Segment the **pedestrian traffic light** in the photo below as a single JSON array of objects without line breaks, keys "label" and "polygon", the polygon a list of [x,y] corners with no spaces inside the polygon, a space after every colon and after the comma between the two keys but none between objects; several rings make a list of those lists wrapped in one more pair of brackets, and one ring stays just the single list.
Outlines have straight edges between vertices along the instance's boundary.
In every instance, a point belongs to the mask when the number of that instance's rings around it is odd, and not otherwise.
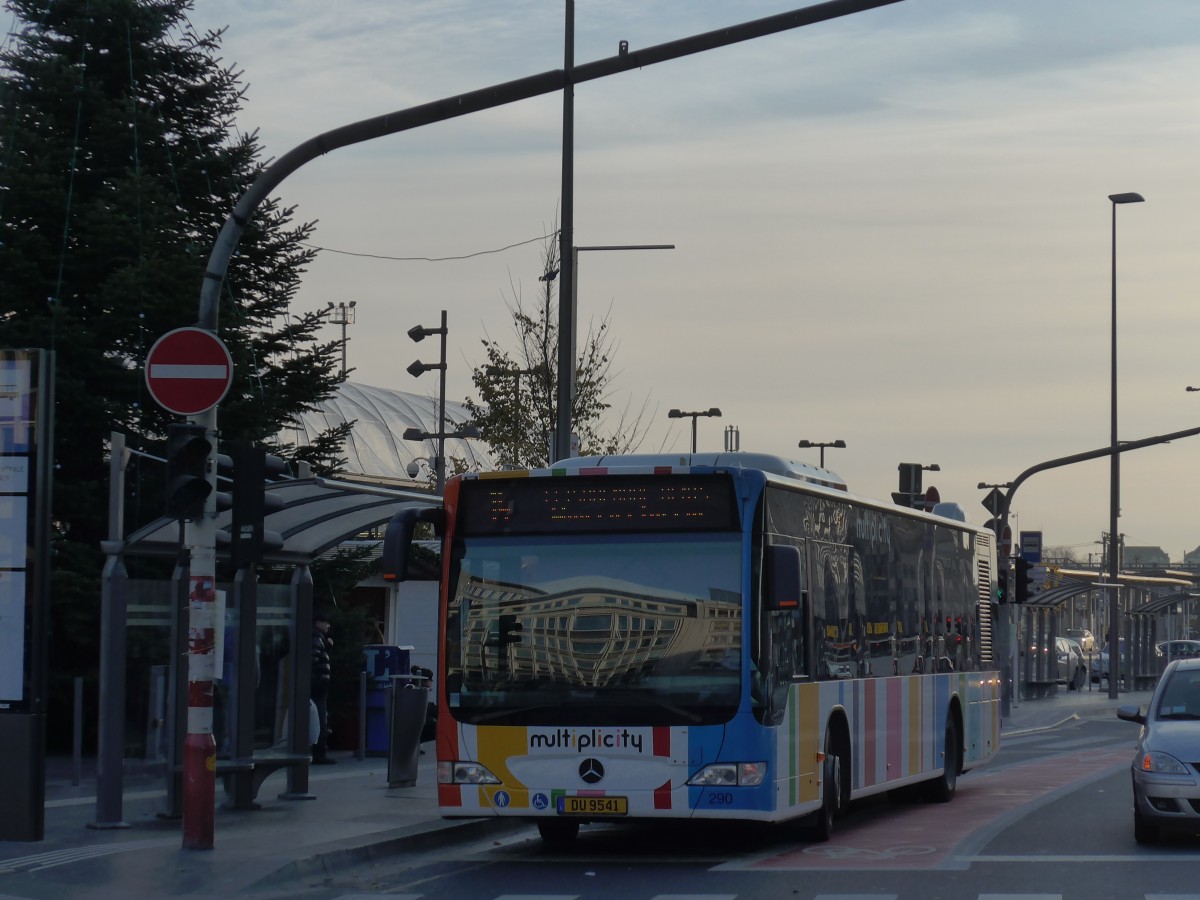
[{"label": "pedestrian traffic light", "polygon": [[1029,562],[1022,557],[1017,557],[1015,561],[1015,589],[1014,598],[1016,603],[1025,603],[1032,594],[1032,568]]},{"label": "pedestrian traffic light", "polygon": [[995,586],[995,599],[998,604],[1009,603],[1008,590],[1008,573],[1007,568],[1001,568],[997,574]]},{"label": "pedestrian traffic light", "polygon": [[178,519],[197,519],[203,514],[206,500],[214,488],[208,479],[208,461],[213,448],[203,425],[187,423],[173,423],[168,426],[167,445],[167,487],[166,506],[167,516]]},{"label": "pedestrian traffic light", "polygon": [[262,446],[254,445],[247,441],[234,441],[228,447],[233,470],[232,519],[230,538],[230,551],[232,560],[236,568],[252,566],[261,561],[264,549],[269,545],[277,547],[282,545],[282,538],[277,534],[265,530],[265,515],[283,507],[283,501],[279,498],[267,495],[265,488],[267,476],[283,473],[287,463],[280,457],[268,454]]}]

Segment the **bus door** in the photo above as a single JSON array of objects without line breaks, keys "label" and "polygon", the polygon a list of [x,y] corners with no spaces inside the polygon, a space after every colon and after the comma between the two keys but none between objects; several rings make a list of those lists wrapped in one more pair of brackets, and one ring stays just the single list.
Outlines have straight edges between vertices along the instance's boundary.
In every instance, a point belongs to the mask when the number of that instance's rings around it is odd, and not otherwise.
[{"label": "bus door", "polygon": [[809,674],[819,680],[852,678],[859,676],[859,662],[866,636],[856,633],[861,626],[861,616],[851,608],[850,596],[852,548],[847,545],[823,541],[809,541],[810,556],[809,603],[815,643],[810,658],[814,670]]},{"label": "bus door", "polygon": [[765,724],[777,724],[782,721],[792,681],[806,676],[809,667],[806,650],[811,640],[808,618],[807,559],[803,549],[803,542],[767,546],[752,668],[752,691],[755,713]]}]

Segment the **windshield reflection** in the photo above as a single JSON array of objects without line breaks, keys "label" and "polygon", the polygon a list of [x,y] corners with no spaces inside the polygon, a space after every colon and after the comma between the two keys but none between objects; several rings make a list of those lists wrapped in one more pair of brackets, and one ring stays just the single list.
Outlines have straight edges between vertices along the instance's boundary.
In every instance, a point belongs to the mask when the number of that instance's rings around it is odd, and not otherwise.
[{"label": "windshield reflection", "polygon": [[740,692],[741,612],[739,540],[732,535],[644,536],[633,538],[572,536],[568,538],[492,537],[466,540],[454,561],[446,630],[446,667],[451,709],[462,722],[498,724],[683,724],[724,721],[735,712]]}]

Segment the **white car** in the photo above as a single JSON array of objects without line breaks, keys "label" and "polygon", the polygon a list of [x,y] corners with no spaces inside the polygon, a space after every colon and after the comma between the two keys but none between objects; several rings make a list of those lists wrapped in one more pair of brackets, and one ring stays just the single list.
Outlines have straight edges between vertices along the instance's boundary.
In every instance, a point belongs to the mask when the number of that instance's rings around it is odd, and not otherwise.
[{"label": "white car", "polygon": [[1096,648],[1095,636],[1087,628],[1068,628],[1066,636],[1072,638],[1078,642],[1083,652],[1088,653],[1093,652]]},{"label": "white car", "polygon": [[1056,637],[1056,650],[1058,659],[1057,682],[1067,686],[1069,690],[1079,690],[1086,683],[1087,675],[1086,661],[1077,641],[1071,638]]}]

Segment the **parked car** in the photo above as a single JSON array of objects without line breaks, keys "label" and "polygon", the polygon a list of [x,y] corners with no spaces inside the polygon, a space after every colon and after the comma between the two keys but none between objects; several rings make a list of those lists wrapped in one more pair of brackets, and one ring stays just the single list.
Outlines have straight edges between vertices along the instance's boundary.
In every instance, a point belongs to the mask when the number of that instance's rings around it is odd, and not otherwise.
[{"label": "parked car", "polygon": [[1078,690],[1086,683],[1087,675],[1086,659],[1078,642],[1068,637],[1056,637],[1056,650],[1058,658],[1058,668],[1057,681],[1061,684],[1066,684],[1069,690]]},{"label": "parked car", "polygon": [[1156,650],[1159,655],[1170,660],[1178,658],[1192,658],[1200,656],[1200,641],[1183,639],[1178,639],[1161,642],[1156,645]]},{"label": "parked car", "polygon": [[[1107,681],[1109,670],[1109,646],[1106,645],[1095,658],[1091,678],[1093,682]],[[1121,638],[1119,642],[1118,665],[1118,679],[1122,678],[1127,664],[1127,651],[1125,638]]]},{"label": "parked car", "polygon": [[1089,629],[1083,628],[1069,628],[1065,636],[1075,639],[1080,645],[1083,652],[1088,653],[1095,651],[1096,645],[1095,637]]},{"label": "parked car", "polygon": [[1163,827],[1200,830],[1200,784],[1195,771],[1196,749],[1200,744],[1200,659],[1173,660],[1164,671],[1145,711],[1134,705],[1121,705],[1117,711],[1118,717],[1141,725],[1132,766],[1134,838],[1142,844],[1155,842]]}]

